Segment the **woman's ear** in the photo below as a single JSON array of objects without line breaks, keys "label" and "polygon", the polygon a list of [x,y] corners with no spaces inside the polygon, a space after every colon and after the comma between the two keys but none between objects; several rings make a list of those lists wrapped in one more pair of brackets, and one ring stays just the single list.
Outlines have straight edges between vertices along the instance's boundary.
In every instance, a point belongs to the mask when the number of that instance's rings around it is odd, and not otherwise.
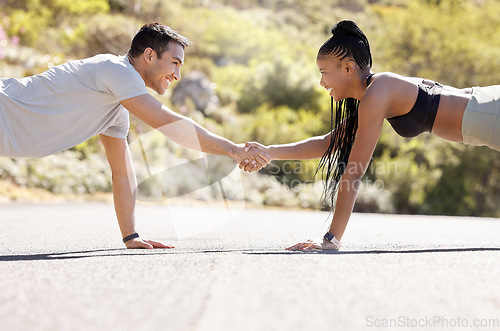
[{"label": "woman's ear", "polygon": [[349,60],[345,62],[345,70],[348,75],[352,75],[354,73],[356,66],[356,65],[355,61],[351,60]]}]

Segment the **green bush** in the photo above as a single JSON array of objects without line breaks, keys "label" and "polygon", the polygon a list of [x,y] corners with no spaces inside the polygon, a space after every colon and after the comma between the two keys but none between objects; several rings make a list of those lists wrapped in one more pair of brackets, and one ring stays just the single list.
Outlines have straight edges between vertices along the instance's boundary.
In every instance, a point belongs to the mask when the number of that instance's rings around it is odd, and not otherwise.
[{"label": "green bush", "polygon": [[96,154],[89,155],[84,158],[80,152],[72,151],[66,151],[61,153],[38,159],[20,159],[0,158],[0,179],[5,179],[10,180],[21,186],[42,188],[55,193],[93,193],[97,191],[107,192],[111,191],[111,181],[109,167],[102,155]]}]

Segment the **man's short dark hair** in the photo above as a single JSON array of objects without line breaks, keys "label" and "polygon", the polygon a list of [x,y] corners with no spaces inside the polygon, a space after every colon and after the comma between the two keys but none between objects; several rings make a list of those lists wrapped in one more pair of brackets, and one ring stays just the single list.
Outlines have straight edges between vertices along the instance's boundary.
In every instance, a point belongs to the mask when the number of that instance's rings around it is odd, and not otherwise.
[{"label": "man's short dark hair", "polygon": [[131,47],[127,54],[133,58],[134,58],[144,53],[144,50],[149,47],[157,53],[157,57],[161,59],[162,53],[166,51],[170,42],[174,42],[180,45],[184,48],[192,44],[188,39],[169,27],[158,23],[150,23],[141,27],[132,40]]}]

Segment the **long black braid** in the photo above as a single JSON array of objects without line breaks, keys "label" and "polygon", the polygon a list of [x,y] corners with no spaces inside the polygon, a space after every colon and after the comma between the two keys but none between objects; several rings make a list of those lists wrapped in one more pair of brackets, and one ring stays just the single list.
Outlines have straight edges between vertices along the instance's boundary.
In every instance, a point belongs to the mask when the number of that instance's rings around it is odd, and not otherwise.
[{"label": "long black braid", "polygon": [[338,188],[338,185],[348,163],[349,157],[356,134],[358,122],[358,107],[359,101],[353,98],[349,98],[334,102],[332,97],[331,102],[331,130],[330,143],[328,148],[323,155],[318,166],[317,173],[321,170],[321,174],[325,181],[322,200],[326,202],[329,201],[333,208],[335,194]]},{"label": "long black braid", "polygon": [[[332,97],[331,102],[331,134],[330,145],[323,155],[319,163],[316,173],[320,171],[325,181],[324,189],[322,199],[325,203],[330,202],[332,207],[334,206],[334,199],[342,176],[346,169],[351,151],[356,135],[358,123],[358,111],[359,101],[353,98],[349,98],[334,102]],[[345,20],[336,24],[332,29],[332,36],[323,44],[318,53],[318,57],[325,56],[332,56],[341,59],[348,57],[352,57],[357,64],[363,69],[372,66],[372,58],[368,41],[365,35],[353,21]]]}]

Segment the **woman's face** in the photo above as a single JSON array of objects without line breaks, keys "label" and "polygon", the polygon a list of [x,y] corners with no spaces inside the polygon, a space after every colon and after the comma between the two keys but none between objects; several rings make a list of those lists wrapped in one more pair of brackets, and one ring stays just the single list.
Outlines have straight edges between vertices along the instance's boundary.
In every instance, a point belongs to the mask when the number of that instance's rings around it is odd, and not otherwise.
[{"label": "woman's face", "polygon": [[337,57],[327,56],[318,56],[317,61],[317,65],[321,75],[320,85],[324,87],[329,93],[329,95],[333,97],[334,101],[338,101],[350,97],[348,93],[348,86],[347,63],[348,59],[339,60]]}]

